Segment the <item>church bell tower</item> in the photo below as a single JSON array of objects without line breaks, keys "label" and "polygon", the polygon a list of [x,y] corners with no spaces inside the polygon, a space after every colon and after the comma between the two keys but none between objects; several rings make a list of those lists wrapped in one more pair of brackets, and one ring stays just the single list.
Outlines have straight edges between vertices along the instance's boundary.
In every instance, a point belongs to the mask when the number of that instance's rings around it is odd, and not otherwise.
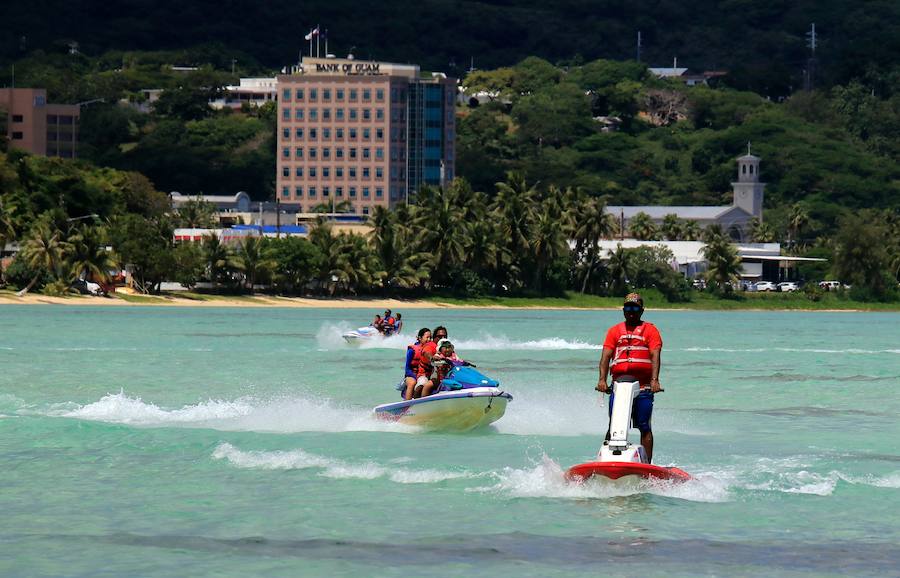
[{"label": "church bell tower", "polygon": [[733,192],[733,205],[741,208],[757,218],[762,222],[762,212],[765,184],[759,180],[760,157],[750,154],[750,148],[748,143],[748,151],[746,155],[737,158],[738,166],[738,178],[736,182],[732,182]]}]

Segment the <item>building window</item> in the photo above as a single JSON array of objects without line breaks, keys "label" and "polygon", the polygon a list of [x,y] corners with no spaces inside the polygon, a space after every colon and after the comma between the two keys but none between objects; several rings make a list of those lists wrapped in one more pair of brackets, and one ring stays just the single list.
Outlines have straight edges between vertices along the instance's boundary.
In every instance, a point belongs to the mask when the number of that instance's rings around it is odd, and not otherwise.
[{"label": "building window", "polygon": [[317,100],[317,89],[315,88],[311,88],[309,92],[310,98],[311,101]]},{"label": "building window", "polygon": [[356,139],[357,137],[357,129],[355,128],[350,128],[349,131],[349,138],[352,139]]},{"label": "building window", "polygon": [[298,120],[303,120],[304,118],[304,109],[300,108],[296,108],[298,109],[295,109],[295,119]]},{"label": "building window", "polygon": [[357,175],[357,171],[356,167],[350,167],[349,170],[349,178],[352,179],[356,179]]},{"label": "building window", "polygon": [[[23,115],[14,114],[13,116],[12,114],[12,122],[16,123],[20,123],[24,122],[24,120]],[[48,115],[48,122],[55,123],[56,121],[55,117],[52,115]]]},{"label": "building window", "polygon": [[331,99],[331,90],[326,88],[327,89],[323,89],[323,100],[327,101]]},{"label": "building window", "polygon": [[283,114],[283,120],[288,121],[289,121],[291,117],[290,115],[291,113],[289,108],[283,108],[282,112]]},{"label": "building window", "polygon": [[288,128],[283,128],[282,135],[284,140],[285,139],[289,139],[290,137],[290,129]]},{"label": "building window", "polygon": [[335,178],[340,179],[344,178],[343,177],[343,168],[341,167],[336,167],[335,172]]},{"label": "building window", "polygon": [[383,179],[383,168],[381,167],[376,167],[376,179]]},{"label": "building window", "polygon": [[370,168],[368,167],[363,167],[362,172],[362,177],[367,180],[370,176]]},{"label": "building window", "polygon": [[283,92],[283,100],[288,102],[291,98],[291,90],[289,89],[284,89]]},{"label": "building window", "polygon": [[322,113],[323,120],[330,120],[331,118],[331,109],[329,108],[324,108],[322,111],[323,115]]},{"label": "building window", "polygon": [[308,198],[311,199],[315,199],[317,194],[316,192],[316,188],[314,186],[310,186],[308,189]]},{"label": "building window", "polygon": [[336,90],[336,96],[337,100],[343,100],[344,98],[344,89],[340,88]]},{"label": "building window", "polygon": [[315,108],[311,108],[309,111],[309,117],[311,121],[317,121],[318,119],[318,110]]},{"label": "building window", "polygon": [[296,158],[301,159],[303,158],[303,147],[296,147],[295,154]]},{"label": "building window", "polygon": [[369,213],[369,207],[367,206],[365,206],[362,208],[362,212],[364,215],[368,215]]},{"label": "building window", "polygon": [[328,179],[330,176],[330,167],[324,166],[326,167],[322,167],[322,175],[323,179]]},{"label": "building window", "polygon": [[384,158],[384,151],[382,147],[377,147],[376,150],[376,159],[380,160]]},{"label": "building window", "polygon": [[309,152],[309,159],[313,159],[317,158],[317,151],[316,147],[310,147]]},{"label": "building window", "polygon": [[343,187],[339,186],[335,188],[335,195],[338,199],[343,197]]},{"label": "building window", "polygon": [[342,128],[337,128],[336,131],[336,139],[343,139],[344,137],[344,129]]},{"label": "building window", "polygon": [[357,150],[355,147],[351,147],[350,149],[349,147],[349,158],[352,159],[356,159],[357,157]]},{"label": "building window", "polygon": [[368,128],[364,128],[363,131],[363,139],[368,140],[370,139],[371,133],[370,129]]},{"label": "building window", "polygon": [[356,194],[356,188],[352,186],[350,187],[349,188],[349,197],[355,199],[357,195]]},{"label": "building window", "polygon": [[363,198],[367,199],[371,196],[370,195],[369,187],[363,187]]},{"label": "building window", "polygon": [[325,186],[324,186],[322,190],[322,197],[324,198],[328,198],[330,195],[330,191],[329,187]]},{"label": "building window", "polygon": [[384,90],[380,88],[376,90],[376,98],[379,102],[384,100],[384,94],[385,96]]},{"label": "building window", "polygon": [[303,198],[303,189],[301,186],[297,186],[296,188],[295,186],[295,194],[296,198]]},{"label": "building window", "polygon": [[370,154],[370,150],[367,146],[362,149],[362,156],[364,159],[368,159],[372,156]]},{"label": "building window", "polygon": [[317,130],[316,128],[311,128],[309,132],[309,138],[312,140],[316,140],[318,135]]},{"label": "building window", "polygon": [[340,159],[343,158],[343,148],[341,147],[336,147],[335,152],[335,156]]},{"label": "building window", "polygon": [[356,101],[357,99],[357,89],[355,89],[351,88],[349,92],[349,100],[352,101]]},{"label": "building window", "polygon": [[327,127],[326,127],[324,128],[323,129],[323,139],[330,139],[331,137],[331,129]]},{"label": "building window", "polygon": [[304,90],[301,88],[297,88],[296,91],[296,99],[299,100],[303,100],[304,98]]},{"label": "building window", "polygon": [[381,128],[377,128],[376,131],[376,139],[379,140],[384,140],[384,130]]},{"label": "building window", "polygon": [[296,128],[295,133],[295,137],[298,139],[302,139],[304,135],[304,129],[302,128]]},{"label": "building window", "polygon": [[327,159],[331,158],[331,152],[330,147],[323,147],[322,152],[322,158]]},{"label": "building window", "polygon": [[282,197],[289,197],[290,195],[288,186],[283,186],[282,189]]},{"label": "building window", "polygon": [[336,119],[340,121],[344,119],[344,109],[342,108],[336,108],[335,113]]},{"label": "building window", "polygon": [[283,158],[290,158],[290,156],[291,152],[289,147],[284,147],[282,151],[282,154]]},{"label": "building window", "polygon": [[314,167],[309,167],[308,173],[310,178],[316,178],[317,176],[317,171],[316,167],[312,166]]},{"label": "building window", "polygon": [[371,100],[371,90],[369,89],[364,89],[363,92],[363,100],[366,101]]},{"label": "building window", "polygon": [[298,166],[298,167],[295,168],[295,176],[298,177],[303,177],[303,167]]},{"label": "building window", "polygon": [[377,187],[376,190],[376,199],[382,199],[384,195],[383,194],[383,188],[379,187]]},{"label": "building window", "polygon": [[377,110],[376,108],[376,119],[379,120],[383,120],[384,118],[384,111],[382,108],[378,108]]},{"label": "building window", "polygon": [[290,167],[288,166],[283,166],[282,169],[282,176],[285,177],[290,177]]},{"label": "building window", "polygon": [[350,109],[349,110],[349,116],[350,120],[356,120],[357,118],[357,110],[352,108]]},{"label": "building window", "polygon": [[363,109],[363,119],[366,120],[370,120],[371,118],[371,110],[367,108]]}]

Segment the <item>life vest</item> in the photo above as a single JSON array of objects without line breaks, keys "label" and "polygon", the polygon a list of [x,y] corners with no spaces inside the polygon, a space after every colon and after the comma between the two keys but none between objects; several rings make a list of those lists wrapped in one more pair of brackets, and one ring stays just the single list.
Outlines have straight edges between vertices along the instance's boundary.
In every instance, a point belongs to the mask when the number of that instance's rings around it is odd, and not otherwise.
[{"label": "life vest", "polygon": [[641,324],[629,330],[626,325],[623,332],[617,339],[610,367],[612,375],[634,375],[642,380],[649,377],[652,372],[652,362],[648,345],[648,341],[644,334],[645,325]]},{"label": "life vest", "polygon": [[422,345],[418,343],[407,346],[409,351],[410,349],[413,353],[411,358],[409,358],[407,369],[416,374],[418,374],[422,359]]}]

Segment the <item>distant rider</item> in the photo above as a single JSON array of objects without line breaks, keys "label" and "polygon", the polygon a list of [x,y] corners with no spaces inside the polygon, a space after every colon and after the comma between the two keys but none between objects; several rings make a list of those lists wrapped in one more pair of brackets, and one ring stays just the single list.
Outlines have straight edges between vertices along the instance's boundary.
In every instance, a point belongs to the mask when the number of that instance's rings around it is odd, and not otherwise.
[{"label": "distant rider", "polygon": [[645,308],[642,297],[636,293],[630,293],[625,297],[623,308],[625,321],[610,328],[604,341],[599,367],[599,379],[596,390],[610,394],[609,411],[611,417],[614,397],[607,382],[607,376],[611,371],[613,379],[625,375],[632,376],[638,380],[642,390],[634,400],[632,411],[632,424],[641,431],[641,443],[644,447],[649,461],[652,461],[653,439],[651,424],[654,397],[654,393],[661,391],[659,380],[661,361],[662,340],[658,329],[651,323],[640,320]]},{"label": "distant rider", "polygon": [[384,313],[383,320],[383,332],[386,336],[391,334],[394,330],[395,319],[391,314],[391,309],[386,309]]},{"label": "distant rider", "polygon": [[396,319],[395,319],[393,332],[395,333],[399,333],[401,332],[403,323],[402,322],[402,314],[398,312],[396,315]]},{"label": "distant rider", "polygon": [[419,395],[414,397],[420,397],[422,387],[429,381],[423,377],[419,386],[419,367],[422,357],[422,348],[431,341],[431,331],[427,328],[423,328],[418,331],[416,343],[409,345],[406,354],[404,385],[404,400],[411,400],[418,389]]},{"label": "distant rider", "polygon": [[380,315],[376,314],[373,321],[370,325],[376,329],[380,333],[384,333],[384,324],[382,319]]}]

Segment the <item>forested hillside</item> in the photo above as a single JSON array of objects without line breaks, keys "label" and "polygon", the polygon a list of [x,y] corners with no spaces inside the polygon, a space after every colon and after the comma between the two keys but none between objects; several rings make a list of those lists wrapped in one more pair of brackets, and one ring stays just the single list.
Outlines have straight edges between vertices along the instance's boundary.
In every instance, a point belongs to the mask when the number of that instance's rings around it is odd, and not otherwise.
[{"label": "forested hillside", "polygon": [[[83,55],[96,56],[112,51],[183,49],[205,44],[221,48],[215,57],[225,69],[235,57],[241,67],[252,68],[257,62],[275,70],[295,61],[300,50],[307,48],[302,36],[317,23],[329,30],[330,51],[343,55],[353,47],[359,57],[421,64],[425,67],[460,75],[473,61],[482,70],[511,65],[533,55],[555,62],[584,62],[600,58],[620,60],[634,58],[637,30],[643,32],[643,61],[653,66],[670,66],[675,56],[681,65],[699,69],[729,69],[729,84],[775,98],[786,95],[801,86],[808,55],[805,34],[814,22],[820,35],[817,53],[819,82],[824,86],[843,84],[862,75],[896,70],[900,55],[900,3],[888,0],[604,0],[563,0],[551,3],[538,0],[433,0],[361,3],[348,0],[324,2],[293,2],[282,0],[255,3],[210,1],[138,0],[107,2],[96,0],[39,0],[17,3],[0,18],[0,62],[8,63],[35,51],[67,51],[72,41]],[[178,63],[186,65],[214,62],[207,58]]]}]

